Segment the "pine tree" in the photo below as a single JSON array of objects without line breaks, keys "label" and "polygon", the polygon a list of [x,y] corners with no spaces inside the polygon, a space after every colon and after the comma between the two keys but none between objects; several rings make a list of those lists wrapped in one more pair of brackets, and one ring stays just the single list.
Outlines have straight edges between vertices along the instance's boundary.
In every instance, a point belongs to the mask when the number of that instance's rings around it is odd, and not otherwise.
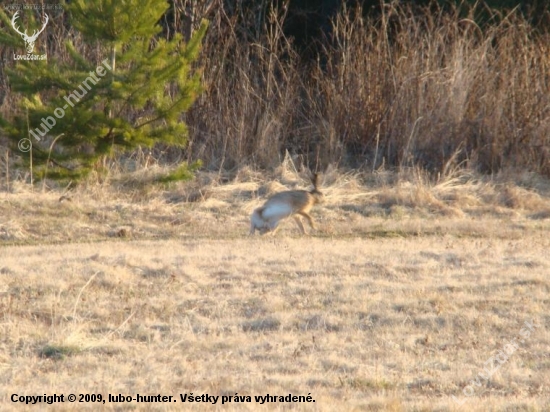
[{"label": "pine tree", "polygon": [[36,171],[43,174],[46,169],[48,177],[78,178],[88,173],[101,157],[140,146],[150,146],[159,143],[184,147],[187,142],[187,128],[181,117],[201,91],[200,74],[194,67],[207,26],[205,21],[186,44],[178,33],[170,41],[159,37],[161,26],[157,24],[170,5],[164,0],[76,0],[67,6],[72,25],[82,36],[84,43],[99,51],[94,62],[85,58],[69,40],[65,45],[69,58],[65,63],[52,58],[41,61],[20,61],[8,74],[12,90],[21,94],[21,106],[11,119],[0,119],[0,124],[15,146],[24,138],[30,139],[33,145],[32,156]]}]

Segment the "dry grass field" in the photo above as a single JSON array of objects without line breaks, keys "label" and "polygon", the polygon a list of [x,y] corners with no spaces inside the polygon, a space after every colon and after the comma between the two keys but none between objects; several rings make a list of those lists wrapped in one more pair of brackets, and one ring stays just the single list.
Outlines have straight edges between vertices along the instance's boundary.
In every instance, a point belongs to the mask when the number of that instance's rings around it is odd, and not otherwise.
[{"label": "dry grass field", "polygon": [[[550,278],[550,208],[548,183],[529,176],[516,176],[518,184],[461,176],[432,184],[418,176],[403,180],[382,173],[364,178],[327,172],[322,182],[327,201],[312,212],[320,228],[309,237],[299,236],[295,223],[285,222],[276,237],[248,237],[248,215],[271,192],[308,185],[291,173],[283,172],[273,181],[249,171],[226,183],[205,173],[191,183],[162,189],[125,180],[80,187],[61,199],[62,192],[34,189],[14,182],[9,192],[0,192],[0,409],[8,411],[139,410],[171,410],[468,411],[546,411],[550,409]],[[65,394],[101,394],[106,403],[61,403],[30,406],[11,402],[11,396]],[[107,395],[173,395],[172,403],[112,403]],[[258,405],[255,395],[311,395],[315,403],[274,402]],[[181,403],[180,394],[220,396],[215,405]],[[221,402],[236,394],[251,397],[251,402]]]}]

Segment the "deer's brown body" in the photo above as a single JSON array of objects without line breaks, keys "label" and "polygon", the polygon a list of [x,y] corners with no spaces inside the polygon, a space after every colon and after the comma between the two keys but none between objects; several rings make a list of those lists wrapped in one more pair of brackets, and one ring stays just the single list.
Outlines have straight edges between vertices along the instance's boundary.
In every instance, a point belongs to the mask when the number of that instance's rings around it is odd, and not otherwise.
[{"label": "deer's brown body", "polygon": [[254,210],[251,217],[251,224],[250,235],[255,234],[256,229],[262,234],[270,232],[274,235],[278,229],[279,224],[283,219],[293,216],[302,233],[307,234],[299,216],[306,218],[312,229],[315,229],[315,224],[309,212],[315,204],[322,202],[323,198],[323,194],[318,189],[318,176],[315,174],[312,180],[313,186],[313,190],[309,191],[303,190],[284,191],[271,196],[261,207]]}]

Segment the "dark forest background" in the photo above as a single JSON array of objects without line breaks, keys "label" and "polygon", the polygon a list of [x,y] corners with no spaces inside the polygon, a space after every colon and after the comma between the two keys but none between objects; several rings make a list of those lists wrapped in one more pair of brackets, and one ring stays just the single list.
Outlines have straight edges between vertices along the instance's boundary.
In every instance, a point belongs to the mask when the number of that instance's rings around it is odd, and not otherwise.
[{"label": "dark forest background", "polygon": [[[468,168],[484,173],[494,173],[504,168],[528,170],[550,176],[550,7],[547,1],[422,1],[260,0],[172,0],[161,21],[163,37],[170,39],[176,32],[188,39],[204,18],[210,22],[197,67],[201,67],[204,90],[190,110],[182,115],[189,128],[188,146],[180,150],[161,144],[142,149],[158,162],[194,161],[201,158],[205,168],[231,170],[246,166],[268,169],[277,167],[288,153],[298,163],[315,170],[322,170],[331,164],[338,167],[367,169],[419,167],[435,174],[445,174],[460,168]],[[97,45],[80,42],[66,12],[61,9],[51,11],[48,35],[37,42],[38,47],[61,61],[65,58],[64,40],[70,37],[81,52],[93,56]],[[5,68],[14,66],[11,46],[0,45],[0,112],[8,119],[17,106],[18,95],[12,92]]]}]

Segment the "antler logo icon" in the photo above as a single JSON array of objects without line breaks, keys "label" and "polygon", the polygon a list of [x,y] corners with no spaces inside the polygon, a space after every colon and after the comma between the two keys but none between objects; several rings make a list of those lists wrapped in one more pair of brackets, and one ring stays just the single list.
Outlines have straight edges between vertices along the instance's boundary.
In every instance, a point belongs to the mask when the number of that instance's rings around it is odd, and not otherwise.
[{"label": "antler logo icon", "polygon": [[13,16],[11,21],[13,29],[19,34],[20,34],[24,41],[25,41],[27,53],[29,54],[33,53],[34,48],[36,40],[39,34],[43,32],[49,20],[48,14],[45,14],[45,19],[42,27],[39,31],[35,30],[31,36],[27,35],[27,31],[21,32],[16,26],[16,20],[18,17],[19,10]]}]

